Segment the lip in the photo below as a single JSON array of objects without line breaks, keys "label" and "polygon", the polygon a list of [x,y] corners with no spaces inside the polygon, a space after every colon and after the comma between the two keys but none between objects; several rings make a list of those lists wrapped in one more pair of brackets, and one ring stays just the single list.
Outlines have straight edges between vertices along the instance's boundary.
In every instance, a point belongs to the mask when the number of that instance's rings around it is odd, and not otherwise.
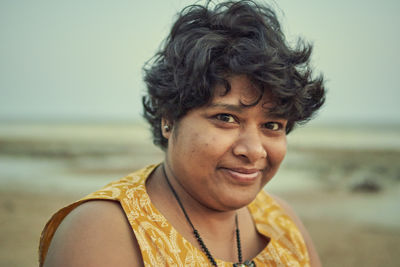
[{"label": "lip", "polygon": [[258,169],[252,168],[251,169],[247,168],[222,168],[228,173],[231,178],[241,183],[253,183],[257,178],[260,174],[262,172]]}]

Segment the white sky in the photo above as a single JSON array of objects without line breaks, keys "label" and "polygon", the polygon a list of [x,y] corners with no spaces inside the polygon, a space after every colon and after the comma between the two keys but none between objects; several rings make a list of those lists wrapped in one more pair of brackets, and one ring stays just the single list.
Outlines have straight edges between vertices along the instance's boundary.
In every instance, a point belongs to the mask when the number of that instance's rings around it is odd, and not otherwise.
[{"label": "white sky", "polygon": [[[0,4],[0,119],[53,120],[127,120],[139,118],[141,113],[141,96],[144,90],[141,68],[144,62],[151,57],[167,34],[176,12],[191,1],[177,0],[128,1],[94,0],[74,0],[66,1],[44,0],[2,0]],[[314,43],[313,65],[326,76],[329,91],[326,104],[317,120],[323,122],[377,123],[388,122],[400,123],[400,106],[397,102],[400,98],[399,84],[396,79],[399,75],[400,49],[400,1],[392,0],[381,1],[345,0],[330,1],[312,0],[305,1],[285,0],[275,0],[282,23],[290,40],[299,35]]]}]

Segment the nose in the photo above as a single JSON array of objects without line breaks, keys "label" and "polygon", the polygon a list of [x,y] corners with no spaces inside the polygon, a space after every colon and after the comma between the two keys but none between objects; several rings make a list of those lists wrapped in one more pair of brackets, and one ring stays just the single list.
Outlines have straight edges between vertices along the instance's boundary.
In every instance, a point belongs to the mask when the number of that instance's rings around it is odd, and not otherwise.
[{"label": "nose", "polygon": [[260,159],[265,159],[267,156],[267,151],[263,142],[261,134],[257,128],[257,127],[248,128],[246,129],[241,129],[240,134],[239,132],[238,138],[233,147],[233,151],[234,155],[244,158],[246,158],[249,162],[254,163]]}]

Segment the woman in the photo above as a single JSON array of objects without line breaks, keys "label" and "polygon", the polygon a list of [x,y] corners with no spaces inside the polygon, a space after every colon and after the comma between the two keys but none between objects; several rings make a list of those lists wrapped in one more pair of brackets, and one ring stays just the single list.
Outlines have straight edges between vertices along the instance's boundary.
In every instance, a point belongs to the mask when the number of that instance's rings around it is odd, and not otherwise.
[{"label": "woman", "polygon": [[323,78],[313,79],[308,66],[311,47],[300,43],[295,49],[288,47],[275,15],[271,9],[247,0],[203,6],[189,6],[181,12],[160,52],[145,66],[145,79],[149,93],[143,100],[145,117],[151,125],[155,144],[165,151],[164,163],[149,166],[113,183],[58,212],[47,224],[42,235],[40,247],[40,266],[264,266],[321,266],[310,238],[299,220],[283,201],[264,192],[263,188],[276,173],[286,153],[286,136],[296,125],[309,119],[324,102]]}]

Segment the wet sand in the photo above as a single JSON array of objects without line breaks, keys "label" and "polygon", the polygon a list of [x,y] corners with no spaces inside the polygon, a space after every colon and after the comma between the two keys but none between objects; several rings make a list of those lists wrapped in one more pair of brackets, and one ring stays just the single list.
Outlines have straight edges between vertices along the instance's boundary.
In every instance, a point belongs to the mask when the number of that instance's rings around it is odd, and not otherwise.
[{"label": "wet sand", "polygon": [[[372,137],[364,137],[364,141],[355,145],[344,142],[333,144],[342,138],[330,130],[317,129],[313,131],[303,131],[289,138],[289,151],[281,170],[271,183],[267,185],[266,190],[279,195],[289,202],[303,220],[317,247],[324,266],[400,266],[400,167],[399,130],[394,130],[376,134],[376,140]],[[152,147],[149,136],[143,127],[112,126],[53,126],[39,125],[33,126],[16,125],[0,127],[0,266],[37,266],[37,246],[41,230],[50,216],[61,207],[104,185],[144,165],[162,160],[162,152]],[[364,132],[352,129],[337,131],[343,134],[343,140],[351,139]],[[388,147],[391,137],[393,145]],[[331,141],[327,133],[331,134]]]}]

